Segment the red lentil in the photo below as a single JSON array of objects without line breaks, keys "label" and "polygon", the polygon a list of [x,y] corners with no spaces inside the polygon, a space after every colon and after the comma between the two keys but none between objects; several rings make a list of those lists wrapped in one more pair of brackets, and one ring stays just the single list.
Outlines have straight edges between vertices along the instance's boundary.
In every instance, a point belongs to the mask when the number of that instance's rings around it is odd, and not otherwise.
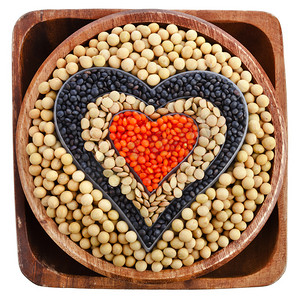
[{"label": "red lentil", "polygon": [[176,114],[163,116],[155,121],[150,121],[144,114],[133,111],[127,111],[119,114],[114,117],[109,128],[110,137],[119,153],[133,169],[141,179],[146,188],[151,192],[157,188],[160,181],[188,155],[193,148],[196,142],[198,134],[197,127],[192,119],[184,115]]}]

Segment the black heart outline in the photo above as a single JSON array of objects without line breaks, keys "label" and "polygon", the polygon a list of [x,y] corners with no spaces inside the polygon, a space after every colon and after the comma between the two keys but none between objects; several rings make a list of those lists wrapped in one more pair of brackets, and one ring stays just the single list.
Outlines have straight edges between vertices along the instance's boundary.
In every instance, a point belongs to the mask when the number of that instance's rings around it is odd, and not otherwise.
[{"label": "black heart outline", "polygon": [[[103,197],[110,200],[114,209],[118,211],[122,219],[126,221],[130,228],[136,232],[139,240],[147,252],[151,251],[161,237],[165,230],[169,228],[173,220],[179,217],[182,210],[187,207],[194,201],[197,194],[204,192],[216,182],[221,174],[225,172],[232,162],[243,144],[248,128],[248,110],[246,101],[243,94],[234,83],[223,75],[209,71],[189,71],[176,74],[164,80],[152,88],[135,76],[122,70],[108,67],[92,67],[94,68],[84,69],[71,76],[63,85],[58,92],[54,106],[54,121],[57,135],[64,148],[72,155],[74,164],[85,173],[86,179],[92,182],[95,188],[100,190],[103,194]],[[89,174],[92,170],[91,165],[94,169],[94,172],[102,174],[103,169],[97,161],[92,153],[87,151],[82,147],[81,151],[83,160],[81,165],[72,151],[76,148],[73,144],[68,145],[61,132],[61,129],[72,130],[60,124],[59,121],[63,116],[57,116],[58,110],[57,105],[64,105],[64,101],[72,101],[64,99],[64,90],[72,90],[71,84],[82,75],[87,79],[83,82],[88,85],[99,83],[100,81],[93,82],[98,78],[96,72],[102,73],[106,75],[104,79],[108,77],[107,73],[113,74],[112,77],[125,77],[128,81],[137,84],[133,86],[133,92],[129,93],[114,85],[115,81],[105,82],[106,86],[104,91],[98,94],[92,91],[85,104],[93,102],[99,97],[112,91],[116,91],[133,96],[142,101],[147,105],[152,104],[157,109],[165,106],[168,102],[172,102],[181,99],[187,99],[193,97],[201,97],[209,101],[215,106],[219,108],[223,116],[228,114],[222,110],[221,106],[223,100],[227,99],[224,91],[216,100],[211,101],[211,91],[204,87],[211,80],[216,80],[221,84],[226,85],[227,90],[233,88],[233,92],[229,96],[234,97],[244,106],[240,118],[243,123],[243,132],[242,136],[238,136],[239,141],[227,160],[224,167],[220,165],[225,163],[218,160],[221,155],[223,149],[228,141],[228,132],[232,128],[228,128],[228,120],[225,116],[227,125],[226,140],[218,154],[205,171],[205,175],[203,179],[189,184],[183,191],[183,196],[180,198],[175,198],[159,216],[155,223],[150,228],[146,225],[142,216],[132,202],[119,192],[118,197],[124,196],[123,203],[118,203],[113,199],[118,191],[118,187],[111,189],[107,182],[103,182],[104,176],[98,178],[98,182]],[[196,82],[201,84],[201,90],[198,95],[186,94],[181,94],[176,97],[169,99],[159,98],[164,100],[162,104],[152,103],[158,90],[169,86],[170,82],[176,82],[192,75],[197,76],[199,73],[201,80]],[[201,187],[199,192],[199,187],[193,191],[193,184],[205,182],[218,165],[222,168],[213,178],[209,183]],[[132,215],[136,218],[140,217],[139,223],[130,220],[128,216],[129,209],[124,210],[119,206],[120,204],[132,206]],[[175,215],[171,216],[165,214],[172,209],[175,210]],[[83,141],[80,136],[74,139],[73,142],[81,143],[78,139]],[[77,110],[79,124],[81,130],[80,122],[82,118]],[[153,236],[154,240],[144,240],[142,236],[149,238]],[[86,168],[82,167],[84,161],[89,164]],[[102,188],[101,184],[107,185],[107,191]],[[234,143],[234,136],[230,136],[232,140],[229,144]],[[142,228],[137,228],[136,224],[140,225]],[[194,196],[186,195],[188,192]],[[76,110],[71,110],[72,115]],[[193,198],[189,200],[184,200],[187,198]],[[181,208],[176,209],[175,205]],[[166,216],[166,220],[162,219]]]}]

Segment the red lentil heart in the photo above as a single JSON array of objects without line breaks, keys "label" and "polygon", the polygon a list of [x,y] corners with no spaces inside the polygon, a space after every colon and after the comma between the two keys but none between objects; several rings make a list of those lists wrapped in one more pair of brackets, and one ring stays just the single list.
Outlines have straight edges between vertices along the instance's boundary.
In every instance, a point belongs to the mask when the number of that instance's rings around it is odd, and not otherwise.
[{"label": "red lentil heart", "polygon": [[119,154],[125,158],[127,163],[135,172],[138,175],[149,192],[157,189],[161,181],[186,158],[193,148],[198,138],[198,128],[191,117],[179,114],[166,115],[160,118],[155,121],[151,121],[145,114],[134,111],[125,111],[114,116],[109,128],[109,136]]}]

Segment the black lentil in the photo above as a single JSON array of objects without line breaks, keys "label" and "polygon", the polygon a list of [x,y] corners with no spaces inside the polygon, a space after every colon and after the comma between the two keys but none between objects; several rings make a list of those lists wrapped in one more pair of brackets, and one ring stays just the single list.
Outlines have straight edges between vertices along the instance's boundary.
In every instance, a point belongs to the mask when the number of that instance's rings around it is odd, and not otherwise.
[{"label": "black lentil", "polygon": [[[75,165],[84,171],[88,179],[99,189],[103,192],[105,198],[109,199],[120,215],[138,235],[141,242],[146,251],[150,251],[174,219],[178,217],[183,209],[193,202],[197,194],[205,192],[207,188],[212,186],[231,163],[241,146],[247,131],[248,119],[247,105],[242,93],[230,80],[221,75],[208,71],[190,71],[177,74],[163,81],[152,89],[136,77],[121,70],[110,68],[92,68],[78,72],[67,80],[58,93],[54,109],[54,119],[58,136],[64,147],[73,155]],[[226,119],[227,130],[225,142],[220,152],[205,172],[204,178],[188,185],[183,191],[182,197],[174,199],[159,216],[157,220],[151,227],[147,226],[135,206],[121,192],[120,187],[111,187],[108,183],[108,179],[103,176],[103,168],[95,159],[93,154],[84,149],[84,142],[81,136],[81,120],[87,110],[87,103],[95,102],[97,98],[114,90],[133,95],[149,105],[153,105],[156,109],[180,98],[187,98],[199,96],[204,98],[220,109],[221,113]]]}]

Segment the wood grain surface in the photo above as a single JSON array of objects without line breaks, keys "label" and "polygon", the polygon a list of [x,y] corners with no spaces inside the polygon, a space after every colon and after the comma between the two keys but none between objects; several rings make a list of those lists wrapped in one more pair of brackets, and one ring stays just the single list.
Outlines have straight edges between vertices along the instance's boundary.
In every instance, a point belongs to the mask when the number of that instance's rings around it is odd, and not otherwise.
[{"label": "wood grain surface", "polygon": [[[158,281],[161,288],[193,288],[243,286],[268,284],[277,279],[284,270],[286,253],[285,247],[286,227],[286,185],[281,189],[282,182],[286,180],[285,174],[287,138],[286,129],[286,104],[284,66],[282,55],[282,40],[279,22],[275,18],[265,13],[249,12],[228,12],[186,11],[189,15],[172,12],[154,11],[122,12],[112,18],[110,14],[116,11],[103,10],[53,11],[34,12],[24,16],[16,25],[14,33],[13,65],[14,109],[13,121],[17,144],[15,146],[15,159],[18,163],[18,170],[15,163],[15,186],[17,221],[18,230],[25,232],[24,225],[25,219],[21,218],[26,202],[21,207],[16,199],[24,198],[20,184],[18,174],[20,174],[26,197],[35,216],[52,239],[67,253],[83,265],[96,272],[116,279],[112,280],[105,277],[99,277],[92,273],[93,278],[98,278],[97,284],[87,284],[88,275],[83,274],[80,278],[60,272],[60,284],[56,274],[48,268],[43,267],[41,260],[37,259],[31,245],[23,255],[29,257],[36,262],[39,273],[35,272],[35,277],[24,265],[24,260],[20,259],[21,269],[29,279],[40,284],[45,284],[45,278],[52,278],[47,285],[54,286],[108,287],[149,288],[156,288]],[[272,181],[273,190],[259,210],[255,219],[243,234],[240,240],[231,244],[208,259],[196,263],[191,267],[185,267],[179,270],[166,270],[157,274],[150,272],[139,273],[132,269],[115,267],[111,264],[95,258],[81,249],[67,238],[59,233],[53,221],[46,216],[44,210],[39,201],[32,196],[33,185],[31,176],[28,175],[28,159],[25,149],[28,139],[29,119],[27,115],[37,97],[37,85],[42,81],[48,79],[55,66],[56,58],[65,56],[77,44],[82,43],[91,38],[99,32],[105,30],[131,22],[153,22],[175,23],[183,27],[195,29],[219,43],[233,53],[241,58],[246,68],[250,70],[257,82],[261,84],[271,100],[271,111],[276,130],[275,135],[277,144]],[[279,232],[277,227],[276,239],[273,243],[272,254],[267,262],[263,262],[259,269],[246,276],[236,276],[237,281],[225,280],[222,276],[191,279],[212,271],[224,264],[241,252],[246,246],[250,244],[266,222],[274,207],[279,195],[279,201],[275,210],[275,214],[283,216]],[[29,42],[34,38],[34,27],[50,22],[45,30],[52,33],[51,28],[62,28],[63,21],[68,13],[68,20],[74,18],[72,30],[80,28],[76,34],[66,39],[44,62],[36,62],[35,67],[42,64],[38,72],[33,76],[35,70],[25,70],[26,56],[30,54]],[[272,53],[272,58],[267,63],[258,55],[260,60],[264,62],[264,68],[259,65],[257,61],[244,47],[225,32],[203,20],[191,17],[191,15],[202,16],[229,31],[237,30],[237,22],[244,24],[238,30],[243,31],[245,24],[251,24],[255,28],[261,28],[259,34],[262,40],[273,47],[266,50]],[[21,108],[18,127],[16,130],[16,123],[23,95],[29,83],[29,87],[24,99],[24,104]],[[18,242],[19,246],[28,242],[28,237],[18,235]],[[82,23],[74,21],[82,19],[86,22],[90,22],[89,17],[92,19],[101,18],[81,28]],[[53,48],[60,42],[55,35],[49,44],[53,43]],[[26,82],[19,82],[27,71]],[[270,82],[264,70],[267,70],[271,80]],[[27,79],[34,77],[30,84]],[[280,257],[276,257],[274,253],[280,253]],[[171,281],[183,281],[175,284]],[[261,273],[258,278],[255,274]],[[130,281],[125,282],[119,278]],[[17,66],[22,66],[20,71]]]}]

